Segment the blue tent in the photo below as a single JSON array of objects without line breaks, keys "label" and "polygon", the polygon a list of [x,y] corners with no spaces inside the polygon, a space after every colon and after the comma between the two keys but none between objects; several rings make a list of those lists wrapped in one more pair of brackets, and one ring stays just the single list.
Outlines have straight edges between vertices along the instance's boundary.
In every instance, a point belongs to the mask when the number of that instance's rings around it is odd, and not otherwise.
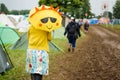
[{"label": "blue tent", "polygon": [[90,20],[90,24],[97,24],[98,23],[98,19],[94,19],[96,18]]}]

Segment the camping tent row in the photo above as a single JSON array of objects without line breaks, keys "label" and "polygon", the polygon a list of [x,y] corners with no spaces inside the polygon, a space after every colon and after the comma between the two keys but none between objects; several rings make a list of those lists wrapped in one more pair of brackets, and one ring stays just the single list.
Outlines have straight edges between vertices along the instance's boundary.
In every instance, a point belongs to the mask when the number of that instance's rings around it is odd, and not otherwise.
[{"label": "camping tent row", "polygon": [[10,27],[14,29],[18,29],[20,33],[21,32],[27,32],[29,26],[29,22],[27,21],[27,17],[23,15],[12,15],[0,14],[0,25],[2,25]]},{"label": "camping tent row", "polygon": [[[27,36],[27,32],[25,33],[21,36],[19,36],[17,32],[13,29],[9,27],[5,26],[0,26],[0,72],[1,74],[6,72],[6,70],[11,70],[9,69],[13,68],[13,66],[11,60],[9,56],[9,53],[8,53],[6,48],[5,45],[9,44],[12,46],[8,49],[13,50],[17,49],[22,50],[26,50],[27,48],[28,43]],[[62,49],[60,49],[57,45],[52,42],[49,42],[50,50],[51,51],[62,51]]]}]

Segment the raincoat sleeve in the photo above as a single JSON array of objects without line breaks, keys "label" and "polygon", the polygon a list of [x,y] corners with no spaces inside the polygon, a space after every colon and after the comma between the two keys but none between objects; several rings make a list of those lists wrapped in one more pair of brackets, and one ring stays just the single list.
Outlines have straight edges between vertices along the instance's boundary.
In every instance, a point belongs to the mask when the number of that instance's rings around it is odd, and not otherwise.
[{"label": "raincoat sleeve", "polygon": [[52,37],[51,32],[48,32],[48,41],[51,41],[52,39]]},{"label": "raincoat sleeve", "polygon": [[28,29],[27,36],[28,42],[29,40],[29,35],[30,29]]}]

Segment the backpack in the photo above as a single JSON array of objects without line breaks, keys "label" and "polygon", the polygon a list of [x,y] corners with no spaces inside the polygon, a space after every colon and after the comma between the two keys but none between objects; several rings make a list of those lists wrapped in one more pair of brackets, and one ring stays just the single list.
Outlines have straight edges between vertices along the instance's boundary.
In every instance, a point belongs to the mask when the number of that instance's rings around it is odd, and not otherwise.
[{"label": "backpack", "polygon": [[75,24],[71,24],[69,28],[68,32],[71,37],[75,37],[76,33],[77,25],[75,22]]},{"label": "backpack", "polygon": [[70,25],[68,32],[72,34],[74,34],[76,31],[76,26],[77,25],[74,24]]}]

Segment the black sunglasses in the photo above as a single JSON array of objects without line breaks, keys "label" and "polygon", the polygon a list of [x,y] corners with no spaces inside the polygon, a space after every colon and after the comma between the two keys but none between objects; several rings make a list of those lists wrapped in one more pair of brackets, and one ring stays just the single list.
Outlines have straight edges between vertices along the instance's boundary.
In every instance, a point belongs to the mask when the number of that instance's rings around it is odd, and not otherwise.
[{"label": "black sunglasses", "polygon": [[47,23],[48,22],[48,18],[50,18],[50,21],[53,23],[55,23],[57,19],[52,17],[48,17],[41,19],[42,24],[43,23]]}]

